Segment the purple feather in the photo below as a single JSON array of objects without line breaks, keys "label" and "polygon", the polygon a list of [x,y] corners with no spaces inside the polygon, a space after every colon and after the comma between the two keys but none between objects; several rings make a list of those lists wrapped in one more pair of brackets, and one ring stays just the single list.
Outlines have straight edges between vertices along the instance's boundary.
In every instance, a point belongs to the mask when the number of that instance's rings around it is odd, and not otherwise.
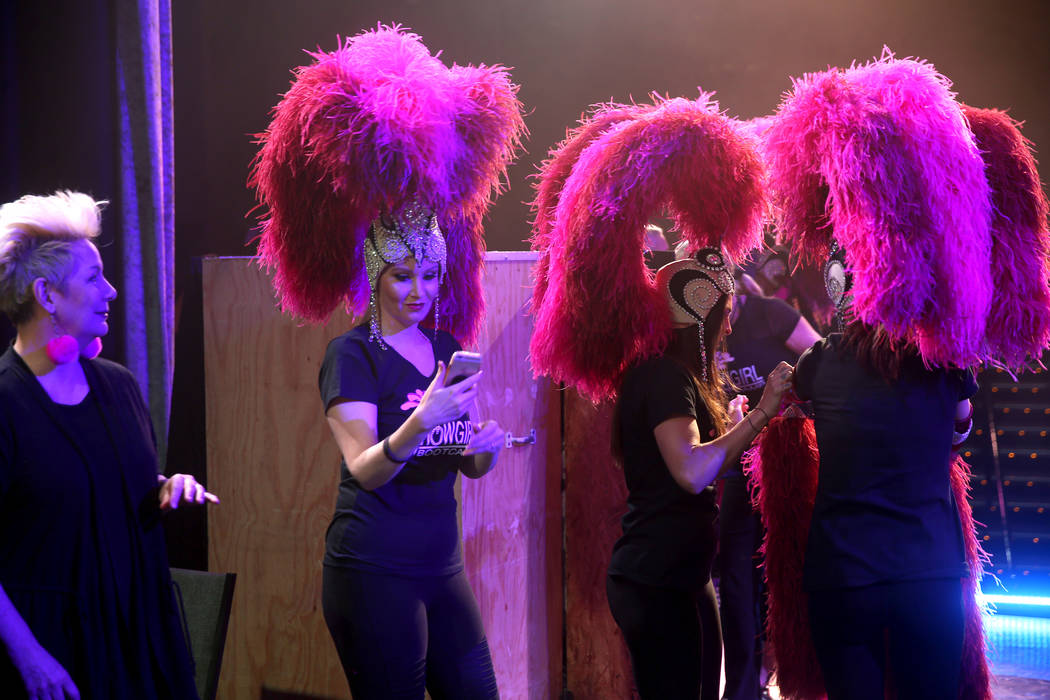
[{"label": "purple feather", "polygon": [[785,97],[763,142],[781,235],[805,261],[822,263],[833,236],[846,249],[848,266],[854,274],[853,309],[857,317],[870,324],[883,326],[893,338],[914,342],[927,364],[969,366],[988,358],[983,339],[993,289],[987,263],[991,244],[988,188],[979,154],[947,80],[925,62],[895,59],[888,53],[878,60],[846,70],[832,69],[795,80],[792,92]]}]

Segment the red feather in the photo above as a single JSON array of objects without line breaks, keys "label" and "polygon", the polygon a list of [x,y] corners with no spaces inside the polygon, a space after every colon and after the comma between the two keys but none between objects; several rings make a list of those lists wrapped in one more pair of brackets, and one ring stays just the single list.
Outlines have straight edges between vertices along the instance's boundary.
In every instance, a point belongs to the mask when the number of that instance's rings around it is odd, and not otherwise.
[{"label": "red feather", "polygon": [[540,222],[533,245],[545,245],[545,287],[534,295],[535,329],[529,351],[535,372],[569,384],[594,401],[613,396],[627,367],[664,349],[671,329],[670,311],[644,263],[642,236],[649,217],[666,207],[684,236],[694,247],[722,246],[731,258],[739,258],[761,243],[761,216],[764,210],[762,168],[751,139],[743,137],[730,119],[719,113],[706,94],[696,100],[662,99],[627,118],[614,122],[581,149],[557,197],[554,223],[550,224],[549,207],[567,163],[558,160],[547,172],[554,180],[538,210]]},{"label": "red feather", "polygon": [[813,421],[809,418],[780,416],[773,419],[745,457],[745,468],[755,487],[755,498],[766,532],[762,549],[769,596],[766,634],[774,649],[776,681],[782,698],[807,700],[824,696],[823,679],[812,642],[808,616],[808,598],[802,587],[803,563],[818,482],[819,458]]},{"label": "red feather", "polygon": [[481,222],[526,131],[515,86],[503,66],[446,66],[423,45],[419,37],[398,27],[379,27],[348,40],[335,51],[310,53],[315,62],[295,70],[295,81],[274,110],[270,126],[259,138],[260,147],[249,182],[266,212],[262,222],[259,251],[262,263],[271,269],[282,308],[309,321],[323,322],[342,301],[354,316],[367,312],[370,289],[364,265],[363,244],[372,221],[382,212],[392,212],[409,200],[417,200],[435,212],[448,244],[447,281],[441,293],[441,324],[468,345],[476,339],[484,307],[480,278],[484,244]]}]

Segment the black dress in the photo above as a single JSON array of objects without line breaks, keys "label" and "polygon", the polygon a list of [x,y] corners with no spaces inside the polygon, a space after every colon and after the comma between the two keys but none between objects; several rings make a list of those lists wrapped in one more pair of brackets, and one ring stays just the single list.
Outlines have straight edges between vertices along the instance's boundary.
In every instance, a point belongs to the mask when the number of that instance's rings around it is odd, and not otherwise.
[{"label": "black dress", "polygon": [[[13,348],[0,357],[0,583],[40,644],[67,670],[84,698],[197,699],[192,670],[172,592],[158,504],[157,461],[150,418],[134,378],[124,367],[105,360],[81,360],[89,385],[89,395],[77,407],[54,404]],[[21,678],[6,655],[0,652],[0,696],[24,697]]]}]

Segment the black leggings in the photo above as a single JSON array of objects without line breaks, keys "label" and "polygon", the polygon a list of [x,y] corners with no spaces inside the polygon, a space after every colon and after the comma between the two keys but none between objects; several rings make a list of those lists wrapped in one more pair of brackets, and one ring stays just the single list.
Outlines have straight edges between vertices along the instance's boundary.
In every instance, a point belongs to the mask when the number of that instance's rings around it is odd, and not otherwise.
[{"label": "black leggings", "polygon": [[630,653],[636,687],[642,700],[694,700],[718,697],[722,639],[713,585],[709,582],[703,591],[689,592],[650,586],[618,576],[608,576],[607,581],[607,595],[613,617],[623,633]]},{"label": "black leggings", "polygon": [[809,597],[810,621],[814,645],[825,681],[829,700],[883,700],[887,653],[891,669],[892,683],[900,700],[957,700],[960,680],[964,625],[961,581],[957,579],[931,579],[916,581],[873,585],[860,588],[810,592]]},{"label": "black leggings", "polygon": [[491,700],[499,697],[495,677],[478,607],[465,575],[460,573],[449,576],[416,578],[366,573],[333,567],[324,567],[322,600],[325,620],[334,641],[354,700],[423,700],[425,686],[434,700]]}]

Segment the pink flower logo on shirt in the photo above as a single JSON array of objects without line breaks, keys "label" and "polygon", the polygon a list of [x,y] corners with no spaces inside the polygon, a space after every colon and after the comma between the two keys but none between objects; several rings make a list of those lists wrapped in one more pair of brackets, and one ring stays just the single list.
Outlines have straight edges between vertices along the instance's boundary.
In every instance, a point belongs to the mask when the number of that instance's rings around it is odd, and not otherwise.
[{"label": "pink flower logo on shirt", "polygon": [[400,410],[409,410],[419,405],[425,391],[417,389],[416,391],[409,393],[406,397],[406,402],[400,406]]}]

